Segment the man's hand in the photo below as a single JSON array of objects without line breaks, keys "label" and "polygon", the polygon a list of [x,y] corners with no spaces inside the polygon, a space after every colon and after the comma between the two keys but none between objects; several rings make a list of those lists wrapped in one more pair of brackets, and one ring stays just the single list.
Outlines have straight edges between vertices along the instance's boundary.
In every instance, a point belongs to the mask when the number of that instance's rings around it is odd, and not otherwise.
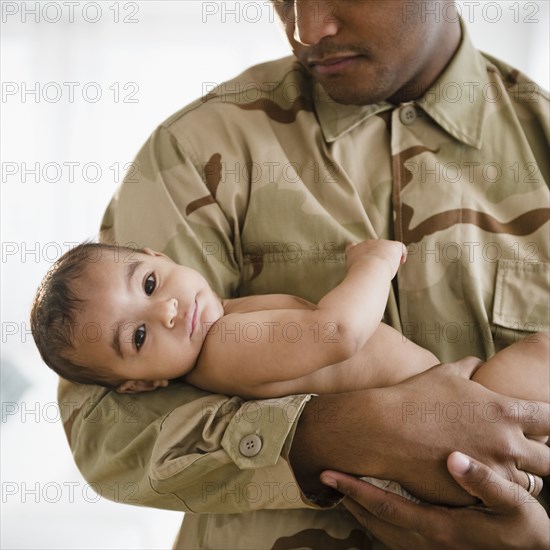
[{"label": "man's hand", "polygon": [[448,473],[445,462],[450,453],[457,448],[481,461],[506,480],[525,485],[527,471],[542,477],[550,475],[550,448],[528,437],[547,435],[550,431],[550,405],[542,403],[530,403],[496,394],[469,379],[481,362],[473,358],[435,367],[395,386],[334,395],[320,395],[307,405],[300,419],[290,454],[290,460],[300,485],[307,493],[323,492],[319,479],[320,472],[327,469],[397,481],[418,498],[436,503],[471,504],[475,501]]},{"label": "man's hand", "polygon": [[[386,446],[399,447],[393,451],[397,456],[383,469],[390,474],[383,477],[399,482],[416,497],[429,502],[459,505],[471,504],[473,500],[457,484],[453,484],[445,468],[445,458],[456,448],[477,458],[508,480],[523,484],[526,470],[542,477],[550,474],[550,448],[526,437],[544,436],[550,432],[550,405],[542,403],[527,402],[502,396],[468,380],[481,363],[475,358],[467,358],[458,362],[439,366],[389,389],[394,390],[390,401],[381,412],[383,417],[395,418],[394,431]],[[383,422],[379,414],[373,421]],[[408,463],[408,472],[402,468]]]},{"label": "man's hand", "polygon": [[[512,483],[484,465],[456,451],[450,455],[447,461],[449,471],[458,484],[483,504],[462,508],[451,508],[426,504],[416,504],[392,493],[388,493],[356,478],[338,472],[326,471],[320,476],[325,483],[346,495],[344,504],[360,523],[390,548],[438,549],[443,548],[471,548],[490,549],[519,548],[550,549],[550,521],[543,507],[522,486]],[[539,478],[536,491],[540,491],[541,483]]]}]

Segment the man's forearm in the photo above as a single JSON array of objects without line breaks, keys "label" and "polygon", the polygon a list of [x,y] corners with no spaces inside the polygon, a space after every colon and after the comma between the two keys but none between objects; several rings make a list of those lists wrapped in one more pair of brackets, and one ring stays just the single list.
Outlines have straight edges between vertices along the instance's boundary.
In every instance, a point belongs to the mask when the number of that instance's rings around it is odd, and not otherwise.
[{"label": "man's forearm", "polygon": [[[369,454],[368,447],[365,443],[366,424],[368,424],[368,408],[375,401],[371,398],[377,390],[364,390],[356,392],[339,394],[321,395],[314,398],[307,404],[303,411],[296,429],[290,454],[290,461],[298,482],[305,494],[322,493],[327,489],[319,480],[320,473],[327,468],[335,469],[358,475],[368,473],[372,475],[379,470],[375,453]],[[361,430],[357,429],[356,423],[358,418],[362,418]],[[370,464],[367,473],[365,464]]]},{"label": "man's forearm", "polygon": [[[435,367],[398,385],[343,394],[317,396],[305,407],[296,429],[290,454],[290,461],[299,484],[306,495],[320,490],[319,475],[323,469],[338,470],[357,475],[365,475],[397,481],[417,497],[427,500],[461,505],[471,503],[472,499],[450,476],[446,467],[446,457],[454,450],[459,450],[489,465],[499,473],[518,483],[524,482],[526,470],[542,477],[549,474],[548,449],[544,444],[537,445],[525,436],[548,435],[549,405],[539,402],[535,412],[524,402],[496,394],[469,380],[480,361],[474,358],[466,358],[460,362]],[[484,414],[486,404],[503,413],[498,422]],[[436,413],[448,403],[452,404],[455,415],[451,417]],[[523,406],[532,413],[530,418],[523,411]],[[516,413],[519,402],[520,412]]]}]

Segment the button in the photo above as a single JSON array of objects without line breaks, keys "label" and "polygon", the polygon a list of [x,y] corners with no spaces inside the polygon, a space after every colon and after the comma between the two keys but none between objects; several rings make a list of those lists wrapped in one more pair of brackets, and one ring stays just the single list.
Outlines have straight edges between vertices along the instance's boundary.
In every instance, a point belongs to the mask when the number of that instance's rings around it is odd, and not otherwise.
[{"label": "button", "polygon": [[246,457],[251,457],[255,456],[260,452],[262,445],[262,441],[260,437],[254,434],[250,434],[242,438],[239,445],[239,449],[241,454]]},{"label": "button", "polygon": [[405,125],[410,125],[414,123],[417,117],[416,108],[412,104],[408,104],[403,106],[400,110],[399,115],[400,121]]}]

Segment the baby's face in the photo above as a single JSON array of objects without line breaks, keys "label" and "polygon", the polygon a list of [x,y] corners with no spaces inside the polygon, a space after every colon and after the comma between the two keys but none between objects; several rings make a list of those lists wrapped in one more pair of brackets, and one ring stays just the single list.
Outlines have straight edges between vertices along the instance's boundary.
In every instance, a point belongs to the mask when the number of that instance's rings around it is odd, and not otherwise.
[{"label": "baby's face", "polygon": [[85,309],[78,317],[75,329],[75,352],[69,357],[78,363],[91,366],[101,365],[117,379],[130,381],[119,388],[123,391],[143,391],[166,385],[168,380],[182,376],[191,370],[195,364],[210,326],[224,314],[222,304],[203,277],[193,269],[178,265],[166,256],[146,249],[146,253],[122,253],[115,260],[114,253],[105,253],[101,260],[89,267],[84,275],[75,282],[76,294],[85,299]]}]

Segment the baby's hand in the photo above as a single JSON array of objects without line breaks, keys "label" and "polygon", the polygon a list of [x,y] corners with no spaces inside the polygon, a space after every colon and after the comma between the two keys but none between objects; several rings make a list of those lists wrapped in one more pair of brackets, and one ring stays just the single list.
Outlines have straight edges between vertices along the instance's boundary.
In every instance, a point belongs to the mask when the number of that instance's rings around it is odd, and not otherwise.
[{"label": "baby's hand", "polygon": [[348,271],[354,264],[369,260],[375,257],[386,261],[391,273],[391,279],[395,276],[400,264],[405,263],[407,256],[407,250],[403,242],[380,239],[374,239],[355,244],[350,242],[346,247],[347,267]]}]

